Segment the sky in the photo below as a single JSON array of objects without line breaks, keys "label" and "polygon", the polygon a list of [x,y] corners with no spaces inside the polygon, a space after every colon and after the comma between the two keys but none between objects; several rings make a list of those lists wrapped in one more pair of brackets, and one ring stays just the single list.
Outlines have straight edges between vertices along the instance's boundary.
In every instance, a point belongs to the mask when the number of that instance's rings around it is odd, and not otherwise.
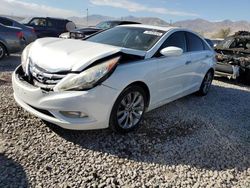
[{"label": "sky", "polygon": [[212,21],[232,20],[234,21],[243,20],[250,21],[250,0],[244,0],[231,1],[227,0],[194,0],[0,0],[0,14],[5,14],[17,16],[47,16],[66,17],[77,16],[81,17],[86,16],[87,12],[86,9],[88,9],[89,15],[95,14],[109,16],[118,18],[126,16],[147,17],[158,17],[167,21],[175,21],[200,18]]}]

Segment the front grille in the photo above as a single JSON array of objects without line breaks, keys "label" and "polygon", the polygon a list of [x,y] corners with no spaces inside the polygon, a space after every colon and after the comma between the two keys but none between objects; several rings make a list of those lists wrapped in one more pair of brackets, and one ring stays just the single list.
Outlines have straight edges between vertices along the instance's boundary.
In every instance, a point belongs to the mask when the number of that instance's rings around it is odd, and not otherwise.
[{"label": "front grille", "polygon": [[30,107],[41,113],[51,117],[55,117],[53,114],[46,110],[37,108],[33,106],[29,105]]},{"label": "front grille", "polygon": [[32,80],[35,86],[37,86],[43,89],[50,90],[52,90],[57,83],[66,76],[66,74],[52,73],[47,72],[43,69],[36,65],[32,63],[30,63],[29,68],[29,73]]}]

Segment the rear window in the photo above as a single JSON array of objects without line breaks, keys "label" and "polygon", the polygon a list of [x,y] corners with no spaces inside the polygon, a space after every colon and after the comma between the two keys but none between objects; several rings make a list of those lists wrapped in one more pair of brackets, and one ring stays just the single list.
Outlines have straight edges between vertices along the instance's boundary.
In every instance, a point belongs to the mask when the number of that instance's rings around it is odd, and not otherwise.
[{"label": "rear window", "polygon": [[0,18],[0,23],[6,26],[13,26],[13,22],[9,20],[4,18]]},{"label": "rear window", "polygon": [[48,26],[51,27],[62,29],[64,30],[66,28],[66,24],[70,21],[65,20],[55,19],[48,19]]},{"label": "rear window", "polygon": [[203,51],[204,49],[204,44],[202,40],[200,39],[201,38],[191,33],[187,32],[187,36],[186,34],[187,38],[188,50],[189,52],[196,51]]},{"label": "rear window", "polygon": [[104,30],[107,29],[117,26],[120,22],[116,22],[112,21],[114,22],[106,21],[104,22],[102,22],[96,25],[96,28]]}]

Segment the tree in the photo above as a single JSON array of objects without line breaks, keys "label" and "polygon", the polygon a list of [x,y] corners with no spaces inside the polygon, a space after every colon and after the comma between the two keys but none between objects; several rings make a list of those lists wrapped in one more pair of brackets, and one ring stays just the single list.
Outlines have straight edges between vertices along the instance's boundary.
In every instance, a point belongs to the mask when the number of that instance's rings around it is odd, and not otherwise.
[{"label": "tree", "polygon": [[223,38],[223,39],[227,37],[227,35],[228,37],[231,32],[231,28],[227,28],[225,29],[220,29],[214,36],[213,34],[213,38]]}]

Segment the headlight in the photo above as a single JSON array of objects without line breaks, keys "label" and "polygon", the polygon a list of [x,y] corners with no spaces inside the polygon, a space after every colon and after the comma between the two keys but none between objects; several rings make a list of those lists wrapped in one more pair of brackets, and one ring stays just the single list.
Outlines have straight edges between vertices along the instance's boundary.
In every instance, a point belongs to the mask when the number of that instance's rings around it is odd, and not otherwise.
[{"label": "headlight", "polygon": [[120,56],[118,56],[97,65],[86,70],[79,74],[73,75],[65,80],[61,80],[63,81],[57,85],[54,89],[54,91],[58,91],[75,90],[80,90],[89,89],[93,87],[97,84],[114,69],[118,62],[120,58]]},{"label": "headlight", "polygon": [[21,57],[21,61],[22,67],[24,72],[27,73],[28,56],[29,54],[30,48],[32,45],[32,43],[28,45],[23,51]]}]

